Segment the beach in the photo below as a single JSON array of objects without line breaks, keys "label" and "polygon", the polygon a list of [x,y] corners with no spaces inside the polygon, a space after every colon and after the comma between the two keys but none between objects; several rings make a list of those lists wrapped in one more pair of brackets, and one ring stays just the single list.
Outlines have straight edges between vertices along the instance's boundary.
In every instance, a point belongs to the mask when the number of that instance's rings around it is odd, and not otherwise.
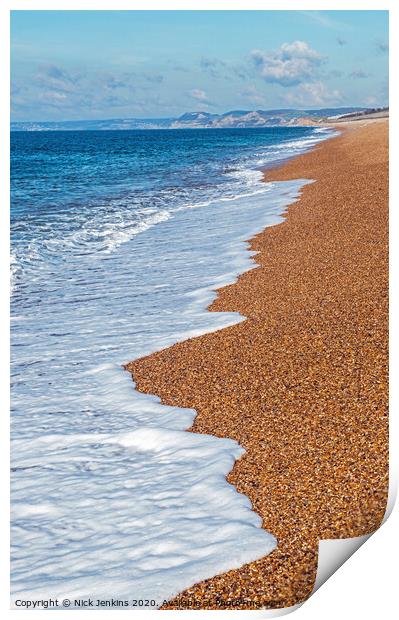
[{"label": "beach", "polygon": [[[123,365],[191,338],[240,323],[246,318],[235,312],[208,312],[207,307],[217,298],[216,288],[235,283],[238,275],[255,267],[247,241],[269,226],[282,222],[285,209],[299,197],[303,180],[263,184],[263,167],[305,152],[332,135],[331,128],[277,127],[269,129],[164,131],[76,132],[12,132],[12,233],[13,255],[12,342],[13,419],[12,436],[12,567],[13,596],[76,598],[76,576],[79,574],[79,597],[132,597],[149,601],[156,608],[196,583],[267,556],[275,547],[277,539],[262,526],[262,517],[252,510],[248,498],[225,479],[245,450],[235,440],[185,431],[195,422],[196,410],[163,406],[157,397],[137,392]],[[93,154],[83,184],[76,184],[88,151]],[[48,184],[58,187],[57,197],[48,202]],[[88,542],[83,547],[75,531],[83,532]],[[76,497],[87,497],[90,503],[76,506]],[[57,567],[60,561],[53,548],[62,554],[62,576]],[[37,152],[46,153],[38,170]],[[58,489],[56,497],[48,489]]]},{"label": "beach", "polygon": [[277,548],[267,557],[195,585],[163,608],[242,609],[287,607],[304,600],[310,595],[316,574],[318,541],[322,539],[356,537],[376,530],[385,513],[388,480],[387,367],[388,247],[388,121],[346,124],[342,134],[319,145],[315,149],[265,173],[266,182],[296,179],[313,179],[302,190],[301,200],[290,206],[284,223],[266,229],[250,241],[259,267],[243,274],[236,283],[220,289],[209,311],[240,312],[247,321],[178,344],[128,364],[139,391],[159,396],[164,404],[195,409],[197,414],[191,431],[234,439],[246,450],[229,475],[227,480],[250,499],[254,510],[262,517],[263,527],[278,539]]}]

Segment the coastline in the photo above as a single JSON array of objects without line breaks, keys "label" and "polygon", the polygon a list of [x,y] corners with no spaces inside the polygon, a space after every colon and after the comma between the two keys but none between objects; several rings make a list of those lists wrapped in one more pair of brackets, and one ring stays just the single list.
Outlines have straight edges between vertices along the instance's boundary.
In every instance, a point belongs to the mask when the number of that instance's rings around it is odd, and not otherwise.
[{"label": "coastline", "polygon": [[[13,566],[13,594],[29,593],[29,597],[75,596],[76,551],[83,560],[89,552],[95,569],[80,580],[80,594],[93,593],[105,574],[102,597],[130,596],[133,583],[135,598],[154,601],[155,608],[196,583],[264,557],[277,545],[274,537],[262,527],[262,518],[252,510],[248,497],[239,493],[225,479],[244,450],[233,440],[186,432],[197,414],[194,410],[163,406],[157,397],[137,392],[120,363],[144,357],[186,339],[219,330],[246,320],[240,313],[211,313],[206,309],[217,296],[215,288],[235,283],[239,274],[256,267],[247,241],[266,227],[283,221],[286,207],[298,199],[305,180],[262,185],[261,165],[303,152],[332,134],[329,130],[298,129],[261,132],[239,132],[238,142],[220,133],[203,146],[200,133],[194,139],[203,154],[194,165],[186,167],[183,181],[189,189],[195,176],[205,180],[201,196],[167,190],[175,171],[173,152],[191,154],[193,137],[186,132],[175,132],[166,160],[165,194],[151,184],[158,166],[151,166],[145,203],[157,202],[166,207],[151,214],[134,213],[144,198],[140,190],[132,193],[131,210],[126,214],[123,200],[109,205],[106,220],[91,216],[83,203],[65,227],[55,213],[43,221],[58,241],[68,274],[65,280],[64,261],[45,260],[36,278],[27,277],[37,266],[33,247],[41,254],[43,237],[34,229],[30,245],[23,234],[16,258],[20,271],[16,275],[13,315],[24,319],[13,323],[15,402],[13,434]],[[59,518],[34,517],[39,532],[33,541],[26,533],[26,488],[29,483],[29,505],[48,504],[47,485],[63,489],[55,507]],[[137,146],[122,132],[116,136],[104,134],[100,143],[102,155],[113,153],[116,139],[125,154],[114,171],[129,170]],[[150,161],[161,163],[166,155],[161,135],[142,134]],[[64,523],[72,530],[94,531],[87,551],[76,542],[66,545]],[[46,552],[55,543],[63,550],[64,575],[54,583],[57,559]],[[49,158],[67,156],[68,137],[56,134]],[[29,157],[24,167],[29,172],[38,143],[47,144],[46,136],[26,137]],[[95,487],[97,501],[87,508],[70,511],[74,496],[91,496]],[[84,150],[99,141],[95,135],[72,136]],[[88,228],[94,232],[88,257],[80,254]],[[94,446],[102,466],[81,475],[91,461]],[[43,430],[56,435],[50,445],[41,440]],[[223,179],[218,191],[213,160]],[[114,571],[108,566],[114,550],[118,557]],[[44,191],[49,180],[46,174],[37,178]],[[105,535],[110,553],[100,553]],[[34,396],[42,392],[47,394],[46,404]],[[42,565],[40,584],[33,569]],[[43,409],[54,414],[42,422]],[[59,363],[47,364],[50,352]],[[58,329],[59,315],[63,316],[63,332]],[[19,274],[28,287],[21,291]],[[71,462],[83,463],[71,472]],[[110,443],[119,446],[116,452],[110,451]],[[48,341],[49,330],[58,336]],[[107,296],[100,294],[106,281]],[[78,171],[78,157],[71,169]],[[136,228],[137,221],[150,226]],[[74,345],[79,333],[79,349]],[[153,151],[154,137],[159,146]]]},{"label": "coastline", "polygon": [[290,606],[306,598],[311,592],[317,568],[318,539],[354,537],[376,530],[384,515],[387,491],[387,396],[386,392],[387,336],[387,176],[386,121],[357,125],[308,152],[266,172],[266,181],[311,178],[316,181],[304,187],[299,201],[289,207],[284,223],[266,229],[250,241],[260,268],[241,274],[237,283],[218,290],[218,298],[209,306],[210,311],[239,311],[247,321],[178,344],[126,365],[133,375],[138,391],[159,395],[164,404],[194,408],[197,412],[192,431],[235,439],[247,450],[227,478],[252,501],[253,509],[263,518],[263,527],[278,538],[278,548],[267,557],[191,587],[163,608],[241,609]]}]

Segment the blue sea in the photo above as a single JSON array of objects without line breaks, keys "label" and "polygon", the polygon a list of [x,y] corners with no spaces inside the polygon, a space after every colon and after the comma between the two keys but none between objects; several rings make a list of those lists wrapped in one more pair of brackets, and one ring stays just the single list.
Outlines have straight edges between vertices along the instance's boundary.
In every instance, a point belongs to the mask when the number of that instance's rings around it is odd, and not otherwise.
[{"label": "blue sea", "polygon": [[246,319],[236,313],[209,313],[206,309],[220,286],[234,282],[239,274],[255,266],[247,240],[267,226],[282,222],[286,206],[297,200],[307,179],[263,184],[261,169],[303,152],[330,136],[332,132],[322,128],[287,127],[256,129],[12,132],[11,137],[12,322],[12,590],[14,599],[70,598],[120,599],[149,601],[139,607],[153,608],[195,583],[267,555],[279,544],[272,532],[266,532],[247,498],[226,482],[225,476],[244,451],[235,441],[185,432],[196,416],[193,410],[163,406],[157,397],[137,393],[123,364],[187,338],[217,330]]}]

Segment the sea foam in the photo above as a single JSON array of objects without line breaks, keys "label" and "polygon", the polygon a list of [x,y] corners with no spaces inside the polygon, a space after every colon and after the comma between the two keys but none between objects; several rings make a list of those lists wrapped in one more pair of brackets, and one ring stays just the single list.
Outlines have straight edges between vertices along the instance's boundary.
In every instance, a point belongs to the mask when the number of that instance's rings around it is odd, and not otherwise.
[{"label": "sea foam", "polygon": [[216,295],[215,288],[234,282],[238,274],[256,266],[246,240],[267,226],[281,223],[286,206],[296,200],[305,180],[263,184],[249,172],[239,195],[209,201],[198,208],[170,208],[168,217],[105,251],[86,252],[89,241],[69,243],[60,238],[62,251],[42,255],[34,264],[25,264],[25,277],[17,286],[12,340],[13,348],[12,544],[12,596],[16,598],[125,598],[151,601],[147,608],[155,607],[195,583],[269,554],[278,543],[273,535],[262,528],[261,519],[252,509],[249,500],[226,481],[227,474],[244,451],[235,441],[185,432],[196,416],[193,410],[161,405],[159,398],[136,392],[131,378],[121,365],[187,338],[227,327],[245,319],[236,313],[208,313],[206,308]]}]

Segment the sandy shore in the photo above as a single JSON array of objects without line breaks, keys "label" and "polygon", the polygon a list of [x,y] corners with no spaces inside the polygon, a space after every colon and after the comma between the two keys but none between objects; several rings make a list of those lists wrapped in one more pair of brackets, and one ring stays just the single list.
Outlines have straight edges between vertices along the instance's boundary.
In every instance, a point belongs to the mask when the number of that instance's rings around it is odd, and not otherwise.
[{"label": "sandy shore", "polygon": [[384,514],[387,494],[387,330],[388,122],[348,125],[342,135],[322,144],[317,149],[267,173],[267,180],[305,178],[317,180],[304,188],[300,201],[289,208],[286,221],[261,233],[250,242],[260,267],[241,276],[236,284],[222,288],[210,311],[238,311],[249,320],[218,332],[191,339],[128,365],[140,391],[159,395],[166,404],[197,409],[198,413],[192,431],[236,439],[246,450],[227,479],[251,499],[254,509],[262,516],[264,527],[278,538],[278,548],[266,558],[193,586],[164,608],[236,609],[290,606],[306,598],[311,592],[316,573],[318,539],[359,536],[377,529]]}]

